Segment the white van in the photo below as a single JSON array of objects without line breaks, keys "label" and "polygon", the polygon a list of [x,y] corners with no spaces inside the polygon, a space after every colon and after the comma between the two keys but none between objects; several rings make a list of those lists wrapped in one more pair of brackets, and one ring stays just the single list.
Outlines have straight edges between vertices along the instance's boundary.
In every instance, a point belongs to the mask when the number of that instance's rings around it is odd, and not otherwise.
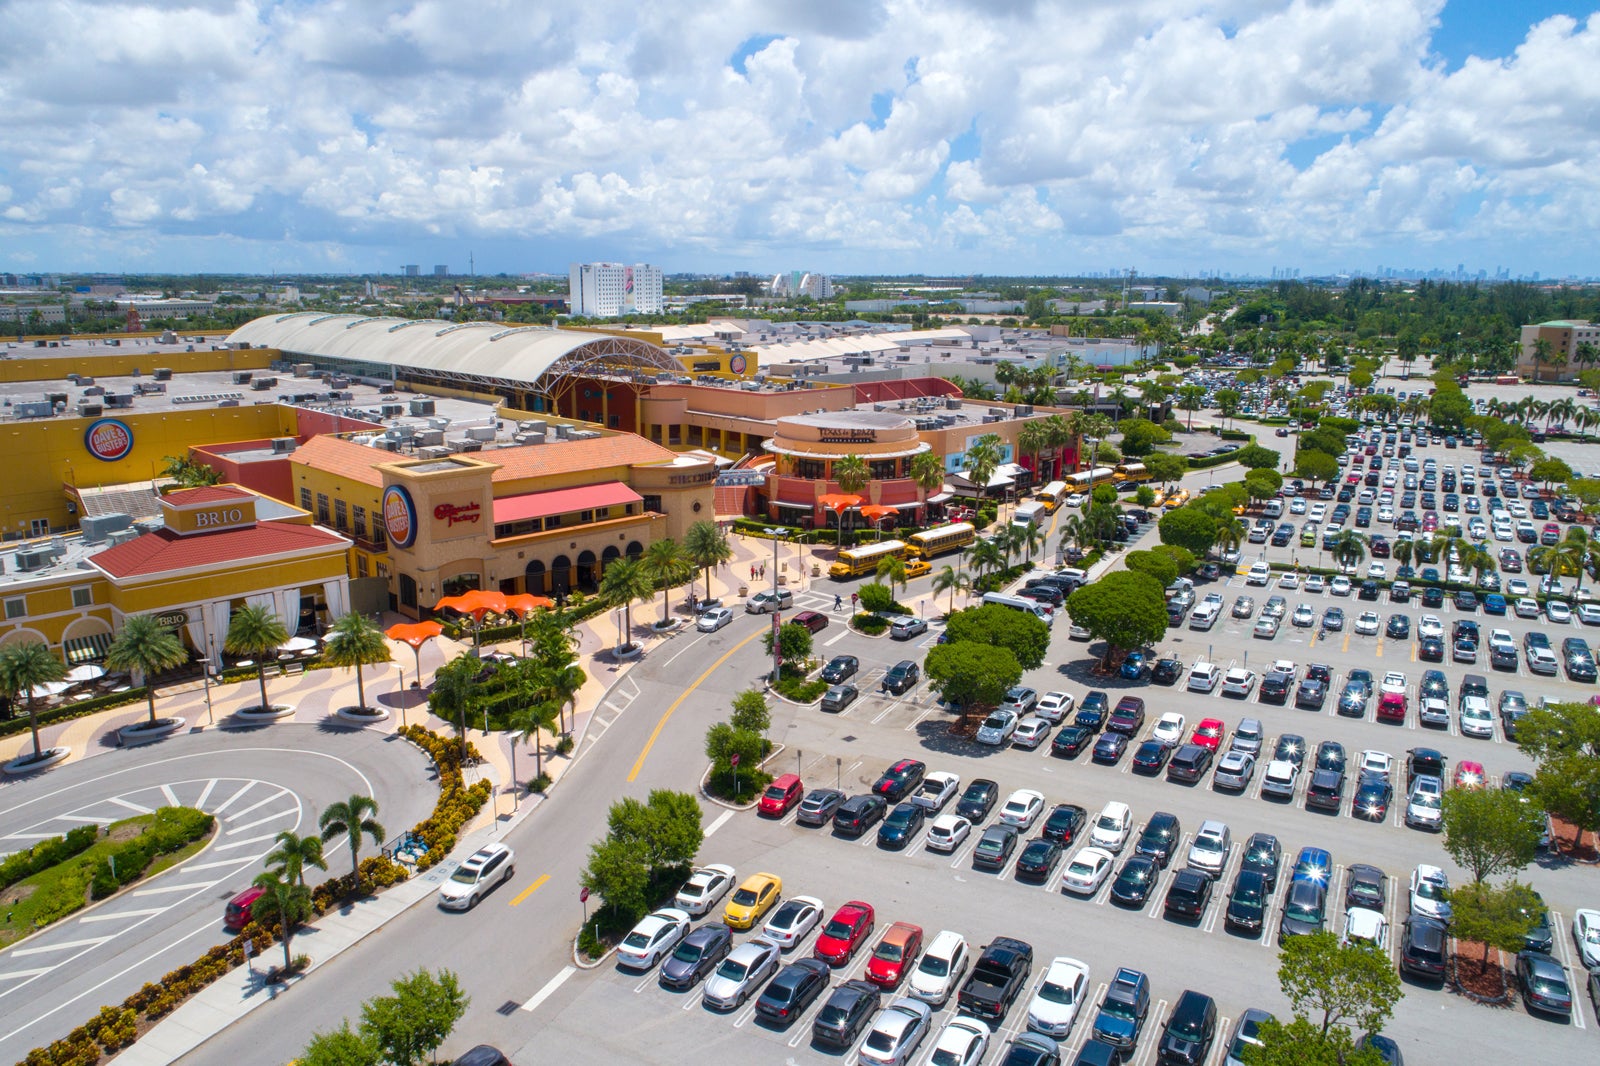
[{"label": "white van", "polygon": [[1272,499],[1267,502],[1263,509],[1263,517],[1270,519],[1277,519],[1281,517],[1283,513],[1283,502],[1279,499]]},{"label": "white van", "polygon": [[1221,605],[1210,601],[1205,601],[1196,606],[1190,617],[1189,626],[1192,630],[1209,630],[1215,623],[1221,612]]},{"label": "white van", "polygon": [[1044,502],[1031,501],[1020,504],[1016,507],[1011,520],[1011,525],[1019,527],[1042,526],[1049,513]]},{"label": "white van", "polygon": [[1034,614],[1048,625],[1053,621],[1054,612],[1049,606],[1029,598],[1009,595],[1001,593],[991,592],[985,594],[982,600],[983,605],[998,605]]},{"label": "white van", "polygon": [[1246,585],[1265,586],[1269,584],[1271,576],[1270,566],[1266,563],[1259,561],[1251,565],[1246,578]]}]

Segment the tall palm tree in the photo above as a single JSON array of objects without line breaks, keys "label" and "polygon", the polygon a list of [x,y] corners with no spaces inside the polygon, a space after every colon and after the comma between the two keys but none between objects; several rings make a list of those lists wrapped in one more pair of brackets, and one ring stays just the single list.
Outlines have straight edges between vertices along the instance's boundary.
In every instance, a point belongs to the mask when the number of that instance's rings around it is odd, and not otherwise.
[{"label": "tall palm tree", "polygon": [[326,871],[327,866],[323,853],[323,837],[316,835],[299,836],[291,830],[285,830],[276,835],[277,847],[265,856],[264,863],[268,868],[276,871],[286,880],[291,881],[303,887],[305,883],[304,872],[307,865]]},{"label": "tall palm tree", "polygon": [[733,553],[726,534],[714,521],[700,520],[691,524],[686,531],[683,548],[685,557],[703,571],[707,599],[711,598],[710,577],[712,569],[731,560]]},{"label": "tall palm tree", "polygon": [[1018,432],[1017,441],[1017,449],[1023,455],[1032,459],[1032,469],[1038,477],[1040,469],[1039,456],[1049,446],[1050,432],[1042,419],[1034,419],[1024,424]]},{"label": "tall palm tree", "polygon": [[1098,446],[1114,431],[1114,424],[1110,418],[1096,413],[1080,415],[1078,428],[1081,435],[1092,442],[1090,447],[1084,452],[1080,452],[1079,465],[1081,469],[1091,469],[1096,465]]},{"label": "tall palm tree", "polygon": [[251,883],[267,892],[252,907],[252,918],[265,924],[275,918],[281,923],[284,954],[284,969],[292,967],[291,943],[294,930],[311,912],[310,890],[275,871],[268,870],[258,875]]},{"label": "tall palm tree", "polygon": [[945,470],[941,458],[931,452],[925,452],[913,457],[910,467],[910,478],[923,492],[925,497],[936,493],[944,484]]},{"label": "tall palm tree", "polygon": [[1240,548],[1248,536],[1248,531],[1242,520],[1236,516],[1230,515],[1226,521],[1219,522],[1217,527],[1216,540],[1217,545],[1227,550]]},{"label": "tall palm tree", "polygon": [[977,541],[969,553],[969,563],[973,571],[980,575],[1002,569],[1006,564],[999,545],[992,539],[985,538]]},{"label": "tall palm tree", "polygon": [[876,569],[876,576],[879,581],[889,585],[891,589],[897,586],[903,590],[907,587],[908,582],[905,561],[899,557],[889,556],[880,560]]},{"label": "tall palm tree", "polygon": [[232,654],[255,660],[261,697],[261,708],[265,711],[270,707],[265,684],[265,671],[267,660],[290,638],[287,628],[276,614],[263,605],[248,604],[232,616],[224,642],[224,649]]},{"label": "tall palm tree", "polygon": [[339,618],[331,628],[331,636],[325,643],[324,659],[332,666],[340,668],[354,667],[358,683],[358,708],[363,711],[367,710],[364,694],[363,666],[392,661],[391,649],[382,632],[360,612],[352,611]]},{"label": "tall palm tree", "polygon": [[10,643],[0,648],[0,693],[14,704],[19,698],[23,700],[27,711],[33,743],[33,759],[43,759],[38,729],[34,691],[36,687],[59,681],[65,676],[66,667],[44,642],[35,641],[24,643]]},{"label": "tall palm tree", "polygon": [[1177,388],[1178,406],[1187,412],[1187,429],[1192,431],[1192,421],[1193,413],[1201,408],[1205,394],[1205,387],[1195,384],[1185,384]]},{"label": "tall palm tree", "polygon": [[188,653],[173,631],[150,614],[125,617],[121,630],[106,649],[105,662],[108,669],[120,671],[136,671],[142,675],[146,690],[150,725],[156,724],[155,699],[156,675],[188,662]]},{"label": "tall palm tree", "polygon": [[1415,545],[1412,539],[1397,539],[1391,547],[1391,556],[1398,566],[1409,566],[1413,559]]},{"label": "tall palm tree", "polygon": [[624,645],[631,645],[632,637],[631,607],[633,603],[651,598],[654,591],[654,583],[639,558],[627,556],[614,561],[603,570],[599,590],[600,596],[613,606],[624,608]]},{"label": "tall palm tree", "polygon": [[462,757],[466,757],[467,745],[465,720],[467,712],[472,709],[479,696],[482,664],[473,653],[465,652],[436,670],[428,701],[431,711],[446,721],[455,724],[461,737]]},{"label": "tall palm tree", "polygon": [[535,619],[530,646],[531,656],[540,666],[538,698],[556,705],[561,715],[561,726],[564,733],[568,729],[564,714],[575,706],[576,698],[588,679],[588,675],[580,664],[574,632],[553,615],[543,615]]},{"label": "tall palm tree", "polygon": [[[508,723],[522,744],[531,740],[536,762],[535,778],[542,777],[542,746],[539,735],[557,723],[560,711],[558,706],[547,700],[537,700],[519,705],[508,718]],[[533,668],[535,664],[525,662],[516,664],[514,669]]]},{"label": "tall palm tree", "polygon": [[1342,569],[1357,566],[1365,556],[1366,537],[1354,530],[1344,530],[1332,539],[1331,550],[1333,557]]},{"label": "tall palm tree", "polygon": [[651,543],[642,556],[642,566],[647,577],[662,590],[663,606],[662,624],[669,620],[669,591],[674,585],[683,581],[691,564],[685,558],[682,550],[676,541],[668,537]]},{"label": "tall palm tree", "polygon": [[1060,550],[1063,556],[1066,552],[1066,546],[1070,542],[1072,546],[1081,550],[1085,542],[1091,539],[1091,532],[1089,524],[1082,514],[1068,516],[1059,523],[1061,546]]},{"label": "tall palm tree", "polygon": [[1558,576],[1573,575],[1577,579],[1573,594],[1576,600],[1587,567],[1600,562],[1600,543],[1590,537],[1587,531],[1579,526],[1571,526],[1563,539],[1554,545],[1541,545],[1528,549],[1529,562],[1547,566],[1551,574]]},{"label": "tall palm tree", "polygon": [[[833,481],[838,484],[841,492],[848,495],[859,495],[871,481],[870,467],[861,456],[851,454],[834,461],[830,473]],[[837,512],[839,546],[844,547],[843,527],[848,508],[840,508]]]},{"label": "tall palm tree", "polygon": [[989,481],[1000,464],[1002,456],[1002,440],[997,434],[987,433],[978,437],[963,457],[967,467],[967,474],[980,498],[987,495]]},{"label": "tall palm tree", "polygon": [[954,614],[954,597],[957,591],[970,590],[970,581],[961,571],[958,565],[946,565],[932,579],[932,589],[936,595],[947,590],[950,592],[950,604],[948,613]]},{"label": "tall palm tree", "polygon": [[1018,528],[1016,539],[1017,545],[1025,554],[1025,558],[1031,561],[1034,552],[1042,547],[1046,536],[1037,523],[1030,522],[1024,527]]},{"label": "tall palm tree", "polygon": [[348,800],[331,802],[322,812],[319,821],[322,842],[330,841],[342,833],[346,834],[352,858],[352,873],[359,872],[359,852],[363,838],[370,835],[375,845],[381,845],[386,835],[385,829],[374,817],[379,811],[379,804],[373,797],[357,793],[351,795]]}]

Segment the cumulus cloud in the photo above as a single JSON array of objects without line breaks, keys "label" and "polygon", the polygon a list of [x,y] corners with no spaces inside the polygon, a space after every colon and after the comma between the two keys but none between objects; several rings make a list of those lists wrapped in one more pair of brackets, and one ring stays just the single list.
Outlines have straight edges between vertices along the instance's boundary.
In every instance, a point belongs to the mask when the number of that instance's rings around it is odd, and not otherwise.
[{"label": "cumulus cloud", "polygon": [[[1311,270],[1359,266],[1423,245],[1460,259],[1474,249],[1538,269],[1574,225],[1600,220],[1600,19],[1547,18],[1498,55],[1446,66],[1432,48],[1445,0],[1081,0],[1073,5],[952,0],[733,0],[701,8],[597,1],[568,8],[479,0],[466,9],[442,0],[63,0],[47,5],[0,5],[1,205],[7,248],[61,269],[134,261],[180,270],[234,255],[240,268],[313,269],[366,261],[368,250],[399,263],[421,242],[480,241],[528,251],[490,269],[559,268],[568,256],[638,255],[674,269],[807,266],[832,270],[1068,271],[1137,261],[1145,271],[1233,263],[1244,269],[1298,255]],[[105,258],[51,263],[52,254]]]}]

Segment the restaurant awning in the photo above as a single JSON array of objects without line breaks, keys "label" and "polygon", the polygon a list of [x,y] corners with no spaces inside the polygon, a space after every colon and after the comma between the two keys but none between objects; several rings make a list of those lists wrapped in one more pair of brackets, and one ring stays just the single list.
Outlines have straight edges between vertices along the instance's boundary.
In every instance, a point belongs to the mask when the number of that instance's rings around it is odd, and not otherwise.
[{"label": "restaurant awning", "polygon": [[110,633],[101,633],[66,640],[63,647],[68,665],[75,665],[103,660],[112,638]]},{"label": "restaurant awning", "polygon": [[550,490],[496,499],[493,505],[493,518],[496,525],[633,503],[642,503],[644,498],[624,483],[615,481],[571,488]]}]

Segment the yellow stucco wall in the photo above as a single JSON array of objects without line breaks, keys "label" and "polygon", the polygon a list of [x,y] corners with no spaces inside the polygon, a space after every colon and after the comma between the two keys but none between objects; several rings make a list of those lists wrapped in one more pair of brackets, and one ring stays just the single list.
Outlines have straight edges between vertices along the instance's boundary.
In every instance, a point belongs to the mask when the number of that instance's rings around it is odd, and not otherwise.
[{"label": "yellow stucco wall", "polygon": [[67,373],[98,376],[123,376],[132,374],[136,368],[148,377],[155,368],[168,368],[177,373],[212,371],[265,369],[278,354],[268,349],[183,351],[156,351],[126,342],[132,346],[99,348],[92,354],[75,353],[71,356],[52,356],[46,355],[0,360],[0,381],[9,382],[37,381],[45,384],[65,386]]}]

